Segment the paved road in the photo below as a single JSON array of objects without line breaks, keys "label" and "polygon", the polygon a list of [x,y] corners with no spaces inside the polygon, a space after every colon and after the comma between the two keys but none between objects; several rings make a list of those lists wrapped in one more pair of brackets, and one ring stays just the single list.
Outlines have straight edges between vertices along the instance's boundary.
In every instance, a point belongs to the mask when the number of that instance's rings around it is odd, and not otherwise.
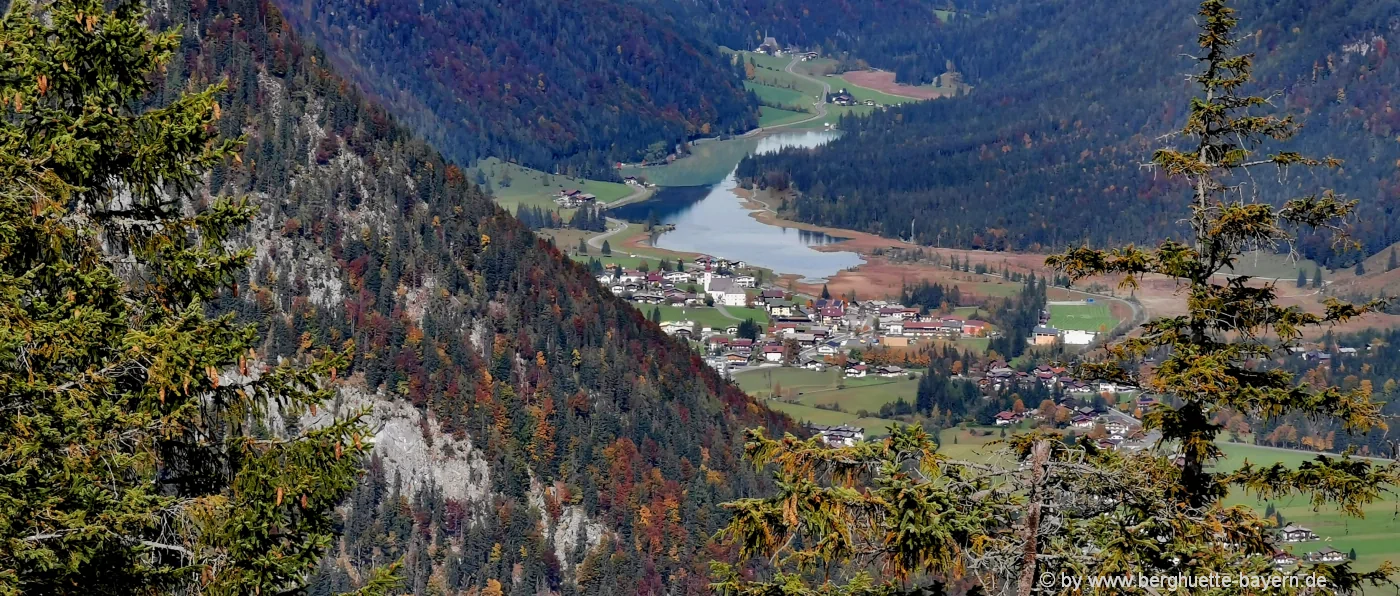
[{"label": "paved road", "polygon": [[603,242],[610,237],[615,235],[627,229],[627,223],[618,219],[606,217],[606,224],[610,227],[609,231],[602,233],[591,238],[587,242],[591,248],[601,249]]}]

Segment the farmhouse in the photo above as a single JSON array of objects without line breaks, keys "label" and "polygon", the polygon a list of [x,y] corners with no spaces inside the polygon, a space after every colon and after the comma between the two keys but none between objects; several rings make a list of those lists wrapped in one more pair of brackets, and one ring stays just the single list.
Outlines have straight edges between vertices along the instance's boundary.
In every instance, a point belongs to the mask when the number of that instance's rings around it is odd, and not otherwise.
[{"label": "farmhouse", "polygon": [[771,362],[780,362],[783,360],[784,352],[784,347],[780,344],[768,344],[763,347],[763,356],[766,361]]},{"label": "farmhouse", "polygon": [[815,434],[819,435],[828,446],[851,446],[864,440],[864,432],[861,428],[846,425],[834,426],[810,425],[806,427]]},{"label": "farmhouse", "polygon": [[1289,523],[1280,530],[1280,538],[1285,542],[1301,542],[1317,540],[1318,536],[1314,532],[1307,528],[1293,523]]},{"label": "farmhouse", "polygon": [[1338,563],[1347,560],[1347,555],[1330,546],[1317,551],[1309,553],[1304,557],[1311,562]]}]

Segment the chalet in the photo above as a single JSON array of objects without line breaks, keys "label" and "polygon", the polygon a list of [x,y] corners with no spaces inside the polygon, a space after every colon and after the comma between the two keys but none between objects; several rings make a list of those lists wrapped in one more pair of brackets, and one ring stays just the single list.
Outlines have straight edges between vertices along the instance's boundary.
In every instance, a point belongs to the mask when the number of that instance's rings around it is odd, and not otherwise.
[{"label": "chalet", "polygon": [[784,316],[792,316],[796,309],[792,302],[782,299],[773,299],[765,302],[765,306],[770,315],[777,317]]},{"label": "chalet", "polygon": [[1318,551],[1308,553],[1304,556],[1309,562],[1338,563],[1344,561],[1348,558],[1347,554],[1343,553],[1332,547],[1328,546]]},{"label": "chalet", "polygon": [[1117,416],[1107,418],[1104,424],[1105,429],[1110,435],[1117,436],[1121,436],[1127,434],[1132,427],[1127,422]]},{"label": "chalet", "polygon": [[844,307],[839,304],[832,304],[823,306],[817,308],[817,314],[824,324],[838,324],[846,315]]},{"label": "chalet", "polygon": [[940,333],[945,336],[956,337],[962,335],[963,321],[955,318],[948,318],[940,320]]},{"label": "chalet", "polygon": [[736,286],[743,288],[754,288],[756,285],[756,277],[749,275],[740,275],[733,278]]},{"label": "chalet", "polygon": [[729,353],[725,355],[725,361],[730,367],[739,366],[746,366],[748,362],[748,356],[735,352],[733,353]]},{"label": "chalet", "polygon": [[817,340],[816,336],[809,332],[796,332],[789,335],[790,338],[804,346],[808,346],[815,345]]},{"label": "chalet", "polygon": [[1071,420],[1071,424],[1074,428],[1089,429],[1094,427],[1097,422],[1097,417],[1082,413],[1078,413]]},{"label": "chalet", "polygon": [[866,376],[868,368],[864,363],[856,363],[854,364],[848,364],[845,369],[845,376],[849,378],[861,378]]},{"label": "chalet", "polygon": [[838,351],[837,344],[834,342],[827,342],[818,346],[816,352],[821,355],[835,355]]},{"label": "chalet", "polygon": [[651,272],[645,275],[645,279],[646,283],[658,286],[665,281],[665,278],[661,272]]},{"label": "chalet", "polygon": [[880,325],[880,329],[891,335],[904,335],[904,320],[896,318],[888,321],[881,320]]},{"label": "chalet", "polygon": [[1279,537],[1282,541],[1291,543],[1313,541],[1319,538],[1314,532],[1307,528],[1293,523],[1289,523],[1280,529]]},{"label": "chalet", "polygon": [[839,106],[850,106],[858,104],[853,96],[843,87],[839,92],[830,95],[829,102]]},{"label": "chalet", "polygon": [[668,281],[675,283],[688,283],[692,281],[692,278],[691,274],[683,271],[671,271],[663,274],[663,277]]},{"label": "chalet", "polygon": [[1281,568],[1295,566],[1298,562],[1298,558],[1287,552],[1280,550],[1276,550],[1272,557],[1272,564],[1276,567]]},{"label": "chalet", "polygon": [[1358,353],[1357,348],[1351,347],[1341,347],[1337,350],[1340,355],[1354,355]]},{"label": "chalet", "polygon": [[997,414],[994,420],[995,425],[1000,426],[1004,426],[1014,424],[1018,421],[1018,417],[1013,413],[1009,411],[1002,411]]},{"label": "chalet", "polygon": [[774,300],[781,300],[785,298],[784,290],[773,288],[762,290],[760,297],[763,301]]},{"label": "chalet", "polygon": [[1055,328],[1046,326],[1036,326],[1032,333],[1031,344],[1038,346],[1052,345],[1059,339],[1059,330]]},{"label": "chalet", "polygon": [[753,345],[754,340],[746,338],[737,338],[731,341],[731,345],[738,349],[738,348],[751,349]]},{"label": "chalet", "polygon": [[809,357],[802,358],[801,366],[802,368],[815,371],[820,372],[825,370],[825,364],[823,361]]},{"label": "chalet", "polygon": [[989,324],[983,321],[977,320],[965,320],[962,324],[962,328],[961,333],[966,336],[975,337],[980,337],[986,335]]},{"label": "chalet", "polygon": [[785,349],[781,344],[769,344],[764,346],[762,351],[764,359],[769,362],[780,362],[783,360]]},{"label": "chalet", "polygon": [[721,350],[729,347],[731,341],[729,337],[719,335],[715,335],[708,338],[706,342],[712,349]]},{"label": "chalet", "polygon": [[864,440],[864,431],[860,428],[846,425],[834,426],[808,425],[808,429],[815,435],[820,436],[827,445],[837,447],[851,446]]},{"label": "chalet", "polygon": [[887,365],[885,366],[881,366],[877,368],[877,372],[880,376],[889,377],[895,377],[903,375],[905,371],[901,367],[893,365]]}]

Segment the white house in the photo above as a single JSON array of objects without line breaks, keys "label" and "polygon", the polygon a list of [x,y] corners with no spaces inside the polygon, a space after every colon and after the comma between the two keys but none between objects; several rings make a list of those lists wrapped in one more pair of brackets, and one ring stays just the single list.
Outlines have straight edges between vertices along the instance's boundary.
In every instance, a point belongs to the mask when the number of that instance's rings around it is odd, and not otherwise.
[{"label": "white house", "polygon": [[756,285],[756,277],[749,275],[740,275],[733,278],[736,286],[743,288],[754,288]]}]

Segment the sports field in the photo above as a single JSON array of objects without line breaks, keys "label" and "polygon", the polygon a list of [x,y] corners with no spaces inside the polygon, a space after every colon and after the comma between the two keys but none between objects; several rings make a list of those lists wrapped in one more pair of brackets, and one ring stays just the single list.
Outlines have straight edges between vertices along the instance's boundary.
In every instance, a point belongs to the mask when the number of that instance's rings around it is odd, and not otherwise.
[{"label": "sports field", "polygon": [[1086,304],[1084,305],[1049,305],[1050,315],[1049,325],[1058,329],[1067,330],[1079,330],[1101,332],[1111,331],[1120,321],[1113,316],[1107,304]]}]

